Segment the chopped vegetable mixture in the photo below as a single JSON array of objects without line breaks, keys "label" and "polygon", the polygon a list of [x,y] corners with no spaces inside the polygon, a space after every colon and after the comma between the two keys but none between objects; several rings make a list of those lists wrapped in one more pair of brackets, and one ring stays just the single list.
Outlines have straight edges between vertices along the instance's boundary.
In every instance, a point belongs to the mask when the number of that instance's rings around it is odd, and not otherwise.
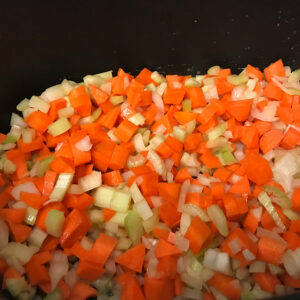
[{"label": "chopped vegetable mixture", "polygon": [[12,296],[20,300],[39,299],[55,300],[59,299],[82,300],[92,297],[105,300],[177,300],[190,299],[219,300],[258,299],[291,293],[300,287],[300,70],[292,71],[280,59],[262,71],[250,64],[238,75],[232,75],[230,70],[214,66],[204,75],[191,76],[163,75],[145,68],[135,77],[119,69],[116,77],[109,72],[85,76],[80,84],[65,79],[61,84],[48,88],[41,95],[22,100],[11,118],[11,131],[7,134],[0,134],[0,275],[2,279],[2,289],[7,289]]}]

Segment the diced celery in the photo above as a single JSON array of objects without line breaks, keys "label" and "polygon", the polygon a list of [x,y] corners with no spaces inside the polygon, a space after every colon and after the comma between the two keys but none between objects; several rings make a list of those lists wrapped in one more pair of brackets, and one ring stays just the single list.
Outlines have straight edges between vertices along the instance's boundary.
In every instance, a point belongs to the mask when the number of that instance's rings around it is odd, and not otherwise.
[{"label": "diced celery", "polygon": [[192,77],[193,78],[189,78],[185,80],[185,87],[191,87],[193,86],[200,87],[201,85],[196,79]]},{"label": "diced celery", "polygon": [[29,99],[26,98],[24,99],[18,104],[16,108],[18,111],[22,111],[29,107]]},{"label": "diced celery", "polygon": [[145,118],[141,113],[136,113],[135,115],[131,116],[128,120],[137,126],[145,125],[144,124],[146,119]]},{"label": "diced celery", "polygon": [[164,76],[163,76],[156,71],[154,71],[153,73],[152,71],[151,78],[151,79],[157,83],[157,84],[161,84],[161,83],[165,82],[165,80]]},{"label": "diced celery", "polygon": [[247,74],[246,73],[242,73],[239,75],[231,75],[227,77],[227,81],[232,84],[234,85],[238,85],[245,84],[248,80],[249,79]]},{"label": "diced celery", "polygon": [[273,186],[268,185],[264,185],[262,189],[270,195],[271,195],[271,200],[278,205],[283,208],[291,208],[292,206],[292,202],[289,198],[280,188]]},{"label": "diced celery", "polygon": [[58,117],[61,118],[67,118],[71,117],[74,113],[74,108],[70,106],[68,107],[63,108],[58,111]]},{"label": "diced celery", "polygon": [[212,129],[211,129],[208,131],[206,133],[208,137],[209,142],[210,141],[215,139],[222,135],[226,130],[227,128],[227,122],[226,122],[219,124],[219,125]]},{"label": "diced celery", "polygon": [[148,150],[151,149],[155,150],[157,147],[163,143],[165,139],[163,135],[161,134],[156,134],[149,142],[149,144],[147,148]]},{"label": "diced celery", "polygon": [[135,181],[131,186],[129,190],[131,194],[132,198],[135,204],[136,203],[137,203],[141,201],[144,201],[145,199],[137,185]]},{"label": "diced celery", "polygon": [[217,205],[212,205],[206,209],[209,217],[213,222],[216,226],[220,234],[224,236],[227,236],[229,233],[227,222],[227,220],[222,209]]},{"label": "diced celery", "polygon": [[132,244],[132,240],[124,237],[125,238],[120,238],[116,247],[116,249],[121,250],[128,250]]},{"label": "diced celery", "polygon": [[28,289],[30,287],[24,278],[25,277],[21,277],[19,278],[8,278],[5,283],[8,290],[13,297],[16,297],[24,291]]},{"label": "diced celery", "polygon": [[125,219],[128,213],[126,212],[116,212],[112,218],[110,220],[111,223],[115,223],[121,226],[125,226]]},{"label": "diced celery", "polygon": [[68,120],[68,119],[64,117],[65,118],[61,118],[54,122],[50,125],[49,124],[48,130],[51,135],[55,137],[62,134],[66,132],[71,128],[71,124]]},{"label": "diced celery", "polygon": [[102,111],[100,107],[98,108],[92,113],[91,117],[91,121],[92,123],[96,121],[100,116],[102,112]]},{"label": "diced celery", "polygon": [[29,206],[29,207],[26,208],[26,213],[24,218],[24,222],[29,225],[33,226],[35,223],[38,212],[38,210],[34,208]]},{"label": "diced celery", "polygon": [[267,211],[271,216],[275,223],[280,229],[285,230],[285,226],[282,221],[280,217],[274,207],[269,197],[266,192],[263,191],[258,195],[258,199],[260,203],[264,206]]},{"label": "diced celery", "polygon": [[193,120],[189,122],[184,125],[185,127],[186,132],[188,135],[192,133],[194,130],[196,126],[196,122],[197,121]]},{"label": "diced celery", "polygon": [[222,165],[226,165],[231,164],[235,162],[235,158],[231,151],[226,150],[228,151],[218,150],[220,151],[217,151],[215,155],[218,157],[222,164]]},{"label": "diced celery", "polygon": [[88,209],[88,214],[90,219],[92,223],[96,224],[100,224],[100,223],[104,222],[104,218],[103,211],[99,209],[94,208],[89,210]]},{"label": "diced celery", "polygon": [[97,76],[99,76],[106,80],[107,81],[113,77],[113,71],[111,70],[97,74]]},{"label": "diced celery", "polygon": [[164,92],[167,87],[167,83],[166,82],[162,82],[156,89],[156,92],[161,96],[162,96]]},{"label": "diced celery", "polygon": [[114,197],[115,191],[115,189],[111,187],[107,186],[102,186],[97,189],[96,190],[93,196],[94,196],[94,205],[99,207],[106,208],[110,208],[111,206],[111,202]]},{"label": "diced celery", "polygon": [[17,300],[30,300],[35,299],[34,297],[36,293],[36,287],[29,286],[28,289],[22,292],[17,296]]},{"label": "diced celery", "polygon": [[92,171],[92,173],[82,177],[78,180],[78,184],[82,187],[83,191],[86,192],[92,190],[101,186],[102,182],[102,175],[100,171]]},{"label": "diced celery", "polygon": [[135,211],[129,211],[125,219],[125,227],[129,237],[132,241],[134,245],[137,245],[139,243],[142,236],[144,232],[142,222],[142,220],[138,213]]},{"label": "diced celery", "polygon": [[185,138],[186,138],[187,134],[185,130],[178,126],[174,126],[173,129],[173,136],[177,139],[182,142],[184,142]]},{"label": "diced celery", "polygon": [[44,296],[43,300],[60,300],[62,298],[62,294],[60,289],[58,288],[55,289],[45,297]]},{"label": "diced celery", "polygon": [[21,136],[22,132],[22,127],[21,127],[18,125],[12,125],[11,129],[6,139],[4,140],[3,144],[16,143],[14,142],[18,141]]},{"label": "diced celery", "polygon": [[186,99],[182,101],[182,110],[185,112],[191,112],[192,108],[191,101],[192,100]]},{"label": "diced celery", "polygon": [[43,158],[45,159],[40,160],[36,168],[36,176],[40,177],[45,175],[46,172],[49,168],[50,163],[54,160],[54,155],[48,155],[50,156]]},{"label": "diced celery", "polygon": [[147,201],[145,200],[143,200],[138,202],[133,205],[134,210],[136,210],[139,214],[143,220],[143,221],[147,220],[153,216],[153,215],[152,211]]},{"label": "diced celery", "polygon": [[205,222],[209,222],[210,220],[207,215],[205,211],[199,207],[193,204],[184,204],[183,208],[183,212],[191,216],[197,216]]},{"label": "diced celery", "polygon": [[62,233],[63,227],[65,221],[64,212],[58,210],[52,209],[48,212],[45,222],[46,230],[48,233],[49,234],[55,237],[60,237]]},{"label": "diced celery", "polygon": [[218,75],[219,72],[221,68],[219,67],[221,66],[216,66],[218,65],[214,66],[213,66],[208,69],[207,73],[208,75],[212,75],[214,76]]},{"label": "diced celery", "polygon": [[143,227],[146,233],[150,233],[158,224],[159,223],[159,219],[158,212],[156,208],[155,207],[152,211],[153,215],[148,219],[142,222]]},{"label": "diced celery", "polygon": [[23,118],[25,119],[33,112],[37,110],[38,109],[34,109],[29,107],[27,108],[25,108],[22,112]]},{"label": "diced celery", "polygon": [[202,87],[202,89],[205,94],[206,91],[207,93],[209,89],[209,85],[210,86],[214,85],[214,78],[212,77],[207,77],[209,78],[204,78],[203,81],[204,87]]},{"label": "diced celery", "polygon": [[0,250],[0,257],[6,259],[11,256],[14,256],[21,264],[22,265],[26,264],[37,250],[35,247],[27,246],[25,244],[14,242],[10,242],[6,247]]},{"label": "diced celery", "polygon": [[296,69],[298,70],[293,71],[288,78],[288,82],[291,83],[298,83],[300,80],[300,69]]},{"label": "diced celery", "polygon": [[57,180],[54,188],[49,198],[51,200],[62,201],[73,180],[73,178],[74,174],[70,173],[60,173],[60,174]]},{"label": "diced celery", "polygon": [[299,220],[300,218],[300,214],[296,212],[292,209],[283,209],[283,212],[286,217],[292,221]]},{"label": "diced celery", "polygon": [[9,174],[13,174],[16,170],[16,165],[14,163],[7,159],[4,160],[3,169],[4,173]]},{"label": "diced celery", "polygon": [[146,90],[154,92],[156,91],[156,86],[152,83],[151,83],[145,86],[145,88]]},{"label": "diced celery", "polygon": [[96,287],[98,291],[98,295],[99,295],[101,299],[105,297],[106,296],[110,297],[114,295],[115,286],[115,282],[112,278],[107,275],[104,275],[95,282],[95,287]]},{"label": "diced celery", "polygon": [[196,82],[197,80],[201,85],[202,82],[205,77],[205,75],[196,75],[195,80],[196,78]]},{"label": "diced celery", "polygon": [[40,248],[46,238],[48,234],[43,231],[37,227],[34,227],[29,236],[28,240],[30,244],[36,247]]},{"label": "diced celery", "polygon": [[37,96],[32,96],[29,102],[29,107],[38,109],[39,110],[44,113],[48,113],[50,106],[50,104],[49,103],[45,101],[41,98]]},{"label": "diced celery", "polygon": [[148,145],[150,137],[151,132],[149,131],[151,130],[145,130],[145,132],[143,134],[143,141],[146,147]]},{"label": "diced celery", "polygon": [[124,102],[125,101],[125,97],[123,96],[111,96],[109,100],[114,106],[116,106]]},{"label": "diced celery", "polygon": [[22,131],[22,139],[24,143],[31,143],[35,136],[35,130],[31,128],[24,128]]},{"label": "diced celery", "polygon": [[113,210],[120,212],[125,212],[128,210],[131,199],[131,197],[130,193],[124,191],[118,190],[116,190],[110,204],[110,208]]}]

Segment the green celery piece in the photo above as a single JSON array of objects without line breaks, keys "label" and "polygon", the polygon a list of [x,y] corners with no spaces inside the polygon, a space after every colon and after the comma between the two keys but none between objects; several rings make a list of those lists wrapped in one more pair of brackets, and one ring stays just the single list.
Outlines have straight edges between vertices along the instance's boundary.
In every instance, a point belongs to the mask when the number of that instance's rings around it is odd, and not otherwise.
[{"label": "green celery piece", "polygon": [[57,210],[51,209],[48,213],[45,221],[46,229],[46,231],[50,234],[55,237],[60,237],[62,233],[64,221],[65,221],[64,212]]},{"label": "green celery piece", "polygon": [[50,163],[54,160],[54,155],[50,155],[41,160],[37,166],[36,173],[37,176],[40,177],[44,176],[46,172],[49,168]]},{"label": "green celery piece", "polygon": [[130,210],[125,218],[125,227],[129,237],[133,242],[134,245],[137,245],[139,243],[142,236],[144,232],[141,218],[137,212],[132,210],[131,212]]},{"label": "green celery piece", "polygon": [[272,202],[274,202],[283,208],[290,208],[292,207],[292,203],[288,196],[280,189],[277,187],[268,185],[264,185],[263,188],[263,190],[269,194],[273,195],[272,197],[271,195]]},{"label": "green celery piece", "polygon": [[10,278],[6,280],[6,285],[8,290],[13,297],[16,297],[24,291],[28,289],[29,287],[28,282],[27,284],[26,280],[22,277],[18,278]]},{"label": "green celery piece", "polygon": [[61,290],[58,288],[55,289],[44,298],[42,299],[45,300],[60,300],[61,298]]},{"label": "green celery piece", "polygon": [[14,143],[19,140],[18,139],[18,138],[12,135],[8,135],[6,139],[4,140],[3,144],[7,144]]}]

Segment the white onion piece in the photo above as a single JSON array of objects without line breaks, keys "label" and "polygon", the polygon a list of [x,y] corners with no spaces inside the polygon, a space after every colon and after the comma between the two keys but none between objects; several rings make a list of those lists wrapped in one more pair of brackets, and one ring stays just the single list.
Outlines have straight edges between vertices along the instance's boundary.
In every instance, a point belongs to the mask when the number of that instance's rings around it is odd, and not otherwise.
[{"label": "white onion piece", "polygon": [[290,249],[283,254],[282,259],[283,264],[287,272],[292,278],[296,280],[300,279],[300,248],[297,248],[297,249],[293,251],[291,250]]},{"label": "white onion piece", "polygon": [[122,173],[122,174],[121,176],[123,181],[127,183],[129,179],[133,176],[134,176],[136,175],[132,172],[134,171],[129,171]]},{"label": "white onion piece", "polygon": [[9,238],[9,230],[7,225],[0,217],[0,250],[7,246]]},{"label": "white onion piece", "polygon": [[175,234],[174,241],[174,245],[179,249],[184,252],[188,251],[189,247],[189,240],[184,237],[180,232],[176,232]]},{"label": "white onion piece", "polygon": [[186,213],[182,213],[180,223],[180,231],[182,235],[186,235],[185,234],[191,223],[191,217],[190,215]]},{"label": "white onion piece", "polygon": [[105,269],[108,274],[112,276],[116,273],[116,264],[114,259],[110,258],[111,259],[108,259],[105,265]]},{"label": "white onion piece", "polygon": [[165,126],[161,124],[162,125],[160,125],[152,132],[156,135],[158,134],[162,134],[166,131],[166,127]]},{"label": "white onion piece", "polygon": [[265,229],[261,227],[258,227],[256,233],[257,237],[267,237],[275,240],[279,242],[284,246],[286,247],[288,246],[287,242],[276,233],[275,233],[272,231]]},{"label": "white onion piece", "polygon": [[9,256],[6,260],[7,264],[14,269],[21,275],[25,274],[25,270],[24,268],[21,264],[19,260],[14,256]]},{"label": "white onion piece", "polygon": [[155,257],[151,259],[150,259],[148,263],[147,270],[147,274],[149,278],[156,278],[157,276],[157,269],[158,261]]},{"label": "white onion piece", "polygon": [[182,185],[181,186],[179,197],[178,204],[178,211],[181,212],[182,212],[184,204],[185,204],[186,196],[189,190],[190,186],[190,181],[189,179],[185,181],[184,181]]},{"label": "white onion piece", "polygon": [[143,182],[143,177],[142,176],[138,176],[136,179],[136,183],[137,185],[141,185]]},{"label": "white onion piece", "polygon": [[89,191],[98,187],[101,186],[102,182],[102,175],[100,171],[92,171],[92,173],[88,175],[81,177],[78,181],[79,185],[81,186],[84,191],[84,192]]},{"label": "white onion piece", "polygon": [[278,120],[278,117],[276,117],[277,112],[277,108],[280,103],[279,101],[269,101],[267,105],[265,106],[263,111],[261,112],[254,104],[252,107],[251,115],[252,117],[260,120],[269,122],[273,122]]},{"label": "white onion piece", "polygon": [[64,276],[64,280],[69,287],[73,287],[77,282],[80,279],[77,276],[76,272],[76,268],[71,268],[73,269],[70,269],[68,273]]},{"label": "white onion piece", "polygon": [[87,136],[85,137],[75,144],[75,147],[80,151],[88,151],[92,148],[92,144],[90,140],[89,136]]},{"label": "white onion piece", "polygon": [[251,261],[255,259],[256,257],[252,252],[247,249],[244,249],[242,252],[244,257],[247,261]]},{"label": "white onion piece", "polygon": [[188,288],[189,287],[184,287],[182,290],[182,296],[189,299],[193,299],[197,300],[202,299],[203,294],[202,293],[200,290]]},{"label": "white onion piece", "polygon": [[197,178],[198,182],[201,184],[205,186],[210,186],[211,182],[211,180],[212,179],[208,178],[202,174],[199,174]]},{"label": "white onion piece", "polygon": [[192,193],[202,193],[203,189],[203,186],[201,186],[197,184],[191,184],[189,188],[189,192]]},{"label": "white onion piece", "polygon": [[170,172],[171,171],[174,164],[174,160],[172,158],[168,158],[165,160],[165,164],[167,172]]},{"label": "white onion piece", "polygon": [[241,251],[242,250],[242,246],[240,242],[237,238],[235,238],[229,242],[228,245],[233,255],[234,255]]},{"label": "white onion piece", "polygon": [[241,180],[243,178],[241,176],[234,174],[231,176],[231,180],[232,184],[234,184]]},{"label": "white onion piece", "polygon": [[255,261],[250,265],[249,270],[250,273],[264,273],[266,268],[266,263],[262,261],[257,261],[259,260]]},{"label": "white onion piece", "polygon": [[134,145],[136,151],[138,152],[145,151],[146,149],[144,144],[143,137],[141,133],[137,133],[132,139],[132,141]]},{"label": "white onion piece", "polygon": [[259,222],[260,222],[263,210],[263,209],[262,207],[258,207],[258,208],[251,209],[250,212],[251,214],[255,216],[258,221]]},{"label": "white onion piece", "polygon": [[157,208],[159,207],[165,202],[162,197],[158,196],[151,196],[150,198],[152,202],[154,207]]},{"label": "white onion piece", "polygon": [[111,82],[105,82],[107,83],[103,83],[101,86],[101,90],[110,95],[111,93],[111,89],[112,85]]},{"label": "white onion piece", "polygon": [[173,183],[174,181],[174,176],[172,172],[167,172],[166,179],[168,183]]},{"label": "white onion piece", "polygon": [[163,118],[164,112],[164,105],[161,95],[156,92],[153,92],[152,95],[152,100],[157,108],[158,111],[156,117],[155,116],[155,121],[159,120],[162,116]]},{"label": "white onion piece", "polygon": [[49,275],[51,280],[51,290],[55,289],[58,283],[68,272],[69,267],[67,255],[62,251],[57,250],[59,251],[56,251],[52,252],[52,259],[50,263],[49,271]]},{"label": "white onion piece", "polygon": [[82,187],[78,184],[71,184],[70,188],[68,189],[68,193],[71,194],[75,194],[75,195],[84,193],[84,191]]},{"label": "white onion piece", "polygon": [[222,252],[218,250],[214,249],[208,249],[205,253],[203,263],[204,266],[213,270],[216,271],[220,272],[226,275],[231,275],[232,271],[231,272],[230,259],[228,253]]},{"label": "white onion piece", "polygon": [[35,183],[33,183],[29,181],[22,184],[16,186],[12,189],[11,194],[16,200],[20,200],[20,195],[21,191],[38,195],[40,195],[40,193],[34,184]]}]

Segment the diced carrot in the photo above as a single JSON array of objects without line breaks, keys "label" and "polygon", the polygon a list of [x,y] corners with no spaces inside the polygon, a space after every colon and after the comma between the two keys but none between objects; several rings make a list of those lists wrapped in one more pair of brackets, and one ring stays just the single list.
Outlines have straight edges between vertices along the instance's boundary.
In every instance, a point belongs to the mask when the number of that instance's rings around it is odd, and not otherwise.
[{"label": "diced carrot", "polygon": [[78,266],[76,270],[76,274],[82,279],[87,280],[92,282],[97,280],[101,275],[105,273],[105,269],[97,264],[86,261],[84,261],[80,260]]},{"label": "diced carrot", "polygon": [[241,122],[246,120],[248,117],[253,103],[253,99],[249,99],[247,100],[243,100],[231,101],[226,104],[226,109],[229,114],[236,119],[236,120]]},{"label": "diced carrot", "polygon": [[288,150],[291,149],[295,148],[298,143],[299,143],[300,139],[300,132],[295,129],[292,127],[290,127],[281,141],[280,146],[283,148]]},{"label": "diced carrot", "polygon": [[70,102],[71,105],[77,113],[81,116],[89,116],[91,113],[91,102],[90,97],[87,92],[85,86],[81,85],[76,88],[70,91],[68,95]]},{"label": "diced carrot", "polygon": [[217,90],[219,95],[223,95],[227,93],[231,92],[234,86],[228,81],[226,77],[216,77],[214,80]]},{"label": "diced carrot", "polygon": [[190,112],[177,111],[174,115],[175,118],[180,124],[185,125],[185,124],[197,119],[197,114]]},{"label": "diced carrot", "polygon": [[124,168],[127,162],[128,157],[130,153],[130,150],[127,148],[123,146],[116,145],[113,150],[111,158],[109,164],[109,168],[113,169],[111,170],[116,170]]},{"label": "diced carrot", "polygon": [[70,247],[77,241],[82,239],[82,238],[92,226],[92,224],[86,212],[85,211],[81,211],[76,208],[74,208],[70,214],[66,217],[63,228],[63,232],[60,238],[60,243],[62,247],[66,248]]},{"label": "diced carrot", "polygon": [[171,88],[167,87],[163,95],[163,100],[165,104],[173,104],[178,105],[176,104],[181,104],[185,94],[185,89],[183,88]]},{"label": "diced carrot", "polygon": [[32,228],[28,226],[23,224],[18,224],[10,222],[9,223],[9,227],[12,235],[15,241],[21,243],[25,241],[29,236],[31,232]]},{"label": "diced carrot", "polygon": [[155,249],[155,254],[157,258],[162,258],[168,256],[177,255],[181,255],[182,253],[183,252],[173,245],[167,242],[164,239],[160,239]]},{"label": "diced carrot", "polygon": [[164,202],[158,209],[158,211],[160,219],[169,227],[172,228],[179,224],[181,215],[177,210],[171,203],[167,202]]},{"label": "diced carrot", "polygon": [[260,82],[263,78],[263,74],[259,69],[248,64],[245,70],[246,74],[252,77],[254,77],[258,79]]},{"label": "diced carrot", "polygon": [[128,142],[132,137],[134,135],[138,128],[138,126],[127,120],[125,120],[120,123],[120,125],[114,131],[114,136],[118,138],[120,140],[124,142]]},{"label": "diced carrot", "polygon": [[131,248],[121,255],[115,259],[115,262],[127,268],[136,272],[142,272],[142,270],[145,254],[145,247],[143,243],[141,243],[136,246],[132,248]]},{"label": "diced carrot", "polygon": [[109,97],[109,95],[105,92],[99,88],[94,85],[90,84],[88,86],[91,93],[92,98],[94,101],[98,106],[106,101]]},{"label": "diced carrot", "polygon": [[287,274],[286,273],[283,277],[284,285],[287,286],[297,289],[299,289],[300,287],[300,279],[296,279],[298,280],[292,278],[292,277]]},{"label": "diced carrot", "polygon": [[92,153],[93,163],[95,167],[104,172],[106,172],[116,145],[117,144],[112,141],[108,140],[102,142],[98,144],[93,148]]},{"label": "diced carrot", "polygon": [[192,108],[202,107],[206,105],[206,102],[202,89],[198,87],[192,86],[194,87],[188,87],[184,88],[186,89],[187,98],[191,100],[192,106]]},{"label": "diced carrot", "polygon": [[254,273],[252,276],[253,280],[264,290],[268,292],[273,293],[275,292],[275,286],[279,284],[280,284],[280,282],[278,278],[274,276],[269,273],[265,272],[266,273]]},{"label": "diced carrot", "polygon": [[50,107],[48,113],[49,116],[53,123],[58,117],[58,111],[61,109],[66,107],[67,103],[68,102],[64,99],[57,99],[55,100],[50,102]]},{"label": "diced carrot", "polygon": [[[157,271],[160,274],[160,278],[167,279],[175,279],[175,283],[176,281],[176,279],[175,278],[177,270],[176,271],[177,263],[177,257],[175,256],[166,256],[158,260]],[[180,280],[179,277],[178,280]],[[181,285],[181,280],[180,283]]]},{"label": "diced carrot", "polygon": [[137,280],[133,275],[129,276],[124,285],[122,291],[121,296],[121,300],[129,300],[133,299],[138,300],[145,300],[145,298],[144,296]]},{"label": "diced carrot", "polygon": [[185,235],[185,236],[190,242],[190,249],[196,254],[201,250],[204,244],[210,236],[211,232],[209,228],[200,218],[196,216],[196,217],[193,218],[191,223]]},{"label": "diced carrot", "polygon": [[251,154],[253,155],[246,156],[246,158],[242,161],[242,165],[244,168],[246,172],[247,177],[252,181],[257,184],[260,185],[264,184],[268,182],[272,179],[273,175],[272,171],[269,164],[267,160],[261,156],[257,154]]},{"label": "diced carrot", "polygon": [[263,94],[265,97],[280,101],[282,97],[283,91],[272,81],[270,81],[264,89]]},{"label": "diced carrot", "polygon": [[277,61],[270,65],[266,68],[264,69],[264,73],[267,80],[270,81],[271,81],[271,78],[276,75],[284,77],[286,73],[285,72],[285,71],[282,60],[281,59]]},{"label": "diced carrot", "polygon": [[234,197],[234,195],[229,193],[227,195],[226,193],[223,200],[226,212],[227,217],[234,217],[239,216],[246,213],[248,210],[248,206],[245,198],[241,197]]},{"label": "diced carrot", "polygon": [[171,280],[167,279],[163,279],[151,278],[146,275],[145,278],[144,289],[145,299],[148,300],[172,300],[174,296],[174,282]]},{"label": "diced carrot", "polygon": [[296,190],[295,188],[292,196],[292,201],[293,209],[297,211],[300,211],[300,188],[296,188]]},{"label": "diced carrot", "polygon": [[97,291],[89,285],[88,284],[83,282],[84,281],[79,281],[72,287],[71,292],[69,299],[76,300],[85,300],[91,297],[96,297],[97,295]]},{"label": "diced carrot", "polygon": [[45,201],[49,198],[46,196],[34,194],[21,191],[20,196],[20,200],[27,204],[28,205],[36,209],[40,209]]},{"label": "diced carrot", "polygon": [[280,143],[284,136],[283,132],[280,130],[276,129],[272,129],[264,134],[263,135],[260,140],[260,148],[261,150],[264,154],[268,152],[277,147]]},{"label": "diced carrot", "polygon": [[180,192],[181,185],[176,183],[169,183],[162,182],[158,183],[158,190],[159,194],[164,200],[169,202],[173,204],[176,208],[177,207],[179,194]]},{"label": "diced carrot", "polygon": [[290,249],[295,250],[299,247],[300,247],[300,238],[298,234],[293,232],[287,231],[285,232],[284,232],[283,236],[282,236],[284,240],[288,243]]},{"label": "diced carrot", "polygon": [[66,195],[63,200],[63,204],[68,208],[76,208],[80,210],[86,209],[91,206],[94,202],[94,198],[88,194],[86,193],[84,193],[79,195],[71,194],[66,194]]},{"label": "diced carrot", "polygon": [[25,122],[32,128],[36,130],[41,133],[44,133],[47,129],[49,125],[50,125],[52,121],[48,115],[40,111],[33,111],[25,120]]},{"label": "diced carrot", "polygon": [[282,256],[283,255],[286,248],[284,244],[283,244],[278,241],[268,237],[261,237],[258,243],[257,255],[257,259],[273,264],[280,264]]},{"label": "diced carrot", "polygon": [[236,300],[240,299],[241,295],[241,289],[235,285],[233,283],[235,278],[225,275],[215,272],[215,273],[212,278],[208,280],[208,283],[216,289],[222,293],[222,294],[230,299]]},{"label": "diced carrot", "polygon": [[1,208],[0,211],[0,218],[8,222],[17,223],[22,223],[24,219],[26,211],[26,208]]}]

